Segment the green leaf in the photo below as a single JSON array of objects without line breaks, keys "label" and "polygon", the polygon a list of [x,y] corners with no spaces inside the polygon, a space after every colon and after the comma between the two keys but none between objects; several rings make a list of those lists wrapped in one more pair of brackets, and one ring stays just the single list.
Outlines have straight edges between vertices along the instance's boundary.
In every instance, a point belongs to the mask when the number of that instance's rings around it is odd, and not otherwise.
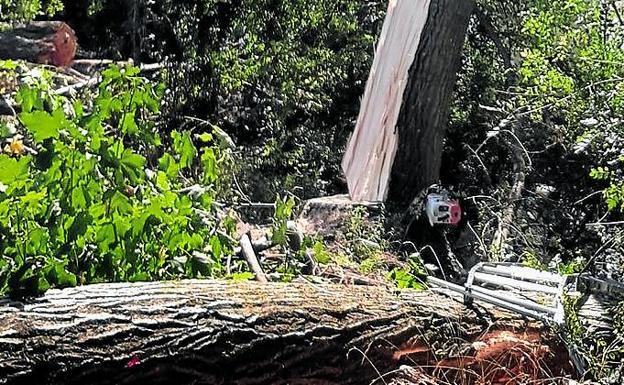
[{"label": "green leaf", "polygon": [[115,64],[111,64],[106,70],[102,71],[102,77],[106,80],[112,80],[117,79],[121,77],[121,70],[119,66]]},{"label": "green leaf", "polygon": [[398,288],[402,289],[409,288],[420,290],[424,290],[425,286],[419,282],[411,275],[409,271],[402,269],[396,268],[386,275],[388,278],[394,281]]},{"label": "green leaf", "polygon": [[141,71],[139,67],[131,65],[126,65],[122,70],[123,74],[128,77],[132,77],[138,75],[140,72]]},{"label": "green leaf", "polygon": [[145,282],[150,280],[149,274],[145,272],[137,272],[128,278],[129,282]]},{"label": "green leaf", "polygon": [[135,135],[139,130],[135,120],[135,113],[133,112],[128,112],[123,116],[122,123],[121,132],[130,135]]},{"label": "green leaf", "polygon": [[141,170],[146,163],[146,158],[140,155],[133,152],[132,150],[126,149],[122,156],[121,163],[129,168],[136,170]]},{"label": "green leaf", "polygon": [[11,132],[7,126],[2,122],[0,122],[0,139],[3,139],[8,137],[11,136]]},{"label": "green leaf", "polygon": [[143,174],[143,168],[146,163],[146,158],[140,155],[135,153],[131,149],[126,149],[123,153],[121,158],[120,163],[125,174],[129,178],[132,183],[137,183],[141,178]]},{"label": "green leaf", "polygon": [[25,211],[33,215],[37,214],[43,203],[47,194],[47,190],[45,188],[40,191],[30,191],[20,198],[22,204]]},{"label": "green leaf", "polygon": [[0,60],[0,69],[10,70],[14,70],[18,68],[18,63],[12,60]]},{"label": "green leaf", "polygon": [[156,186],[162,190],[167,191],[171,190],[171,186],[169,180],[169,179],[166,173],[162,171],[158,171],[156,178]]},{"label": "green leaf", "polygon": [[74,101],[72,106],[77,117],[81,119],[84,114],[84,107],[81,101],[79,100],[75,100],[77,101]]},{"label": "green leaf", "polygon": [[611,173],[609,169],[604,167],[598,167],[596,168],[591,170],[590,173],[590,177],[596,180],[606,180],[610,178]]},{"label": "green leaf", "polygon": [[129,199],[124,195],[118,191],[116,191],[111,198],[110,202],[110,206],[111,210],[115,211],[121,214],[130,214],[133,208],[131,203]]},{"label": "green leaf", "polygon": [[150,212],[145,212],[147,213],[143,213],[140,217],[136,218],[133,219],[131,225],[133,238],[138,238],[143,234],[145,227],[146,223],[152,215]]},{"label": "green leaf", "polygon": [[252,280],[256,277],[253,273],[249,272],[243,272],[239,273],[235,273],[229,276],[232,280],[237,281],[247,281]]},{"label": "green leaf", "polygon": [[323,243],[319,241],[316,241],[313,247],[314,255],[314,256],[317,261],[318,262],[322,264],[326,264],[330,262],[331,258],[325,247]]},{"label": "green leaf", "polygon": [[37,289],[39,294],[43,294],[44,293],[51,288],[51,287],[47,280],[43,277],[39,277],[37,283]]},{"label": "green leaf", "polygon": [[173,235],[169,240],[168,245],[169,250],[174,252],[178,250],[185,250],[191,238],[190,235],[185,232],[178,232]]},{"label": "green leaf", "polygon": [[169,178],[175,178],[178,176],[179,168],[178,164],[170,154],[166,153],[159,159],[159,168],[166,173]]},{"label": "green leaf", "polygon": [[92,217],[88,214],[84,212],[82,212],[71,218],[73,219],[67,222],[71,225],[66,229],[67,231],[67,242],[75,242],[79,236],[83,236],[87,231],[89,226],[92,221]]},{"label": "green leaf", "polygon": [[202,155],[201,159],[204,173],[204,183],[214,183],[218,180],[219,174],[218,175],[217,160],[213,148],[207,148]]},{"label": "green leaf", "polygon": [[67,271],[64,265],[60,263],[56,263],[51,273],[51,277],[48,278],[48,281],[54,282],[59,287],[75,287],[77,284],[77,280],[76,275],[72,273]]},{"label": "green leaf", "polygon": [[21,180],[27,177],[29,169],[31,158],[30,156],[20,158],[19,161],[4,154],[0,154],[0,183],[7,185],[9,185],[17,180]]},{"label": "green leaf", "polygon": [[40,91],[34,87],[26,86],[22,86],[18,91],[16,96],[16,100],[21,107],[22,111],[26,113],[30,112],[34,109],[43,109],[43,101],[40,94]]},{"label": "green leaf", "polygon": [[72,190],[71,196],[72,198],[72,207],[77,210],[85,209],[87,206],[87,201],[84,189],[82,186],[78,186]]},{"label": "green leaf", "polygon": [[47,244],[50,238],[47,229],[39,227],[33,230],[28,234],[28,238],[27,242],[26,247],[27,252],[32,255],[40,255],[45,254]]},{"label": "green leaf", "polygon": [[29,113],[24,113],[20,114],[20,120],[32,135],[34,140],[38,143],[50,138],[59,139],[59,130],[67,124],[67,122],[62,111],[57,110],[52,114],[42,111],[37,111]]},{"label": "green leaf", "polygon": [[221,257],[223,252],[223,247],[220,240],[219,236],[215,235],[214,235],[210,238],[209,242],[210,248],[212,252],[212,255],[217,259]]},{"label": "green leaf", "polygon": [[122,238],[124,238],[126,233],[130,230],[131,230],[132,226],[131,222],[129,222],[128,218],[124,216],[120,216],[114,218],[113,222],[117,236],[117,237]]},{"label": "green leaf", "polygon": [[108,223],[98,228],[96,236],[96,241],[101,252],[106,252],[110,250],[110,245],[114,243],[116,240],[115,234],[115,230],[112,224]]},{"label": "green leaf", "polygon": [[180,133],[175,131],[171,133],[174,140],[173,146],[176,153],[178,154],[180,167],[181,169],[188,168],[191,166],[194,159],[197,154],[197,150],[193,144],[189,132]]},{"label": "green leaf", "polygon": [[202,142],[207,143],[211,142],[213,138],[211,134],[207,133],[203,133],[199,135],[197,135],[197,138],[201,140]]}]

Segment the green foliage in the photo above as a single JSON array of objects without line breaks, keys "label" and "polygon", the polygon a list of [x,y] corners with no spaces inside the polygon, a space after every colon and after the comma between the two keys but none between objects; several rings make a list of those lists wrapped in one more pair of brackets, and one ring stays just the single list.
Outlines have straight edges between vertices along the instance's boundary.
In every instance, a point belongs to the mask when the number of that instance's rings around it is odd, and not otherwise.
[{"label": "green foliage", "polygon": [[410,288],[420,290],[426,290],[425,280],[427,273],[421,258],[420,255],[416,253],[409,256],[407,266],[403,268],[396,268],[387,274],[387,278],[395,283],[399,289]]},{"label": "green foliage", "polygon": [[[167,111],[173,111],[172,127],[178,126],[184,115],[199,117],[219,126],[247,150],[241,154],[243,165],[239,179],[242,189],[256,201],[269,201],[276,195],[300,187],[307,198],[337,191],[340,186],[339,157],[357,116],[359,104],[354,102],[361,96],[373,57],[374,44],[386,7],[384,2],[362,2],[354,0],[283,1],[252,0],[232,1],[206,0],[139,2],[141,10],[135,29],[129,28],[130,5],[92,0],[76,5],[67,3],[79,34],[90,36],[89,41],[82,42],[89,51],[108,50],[107,57],[133,57],[131,41],[136,40],[142,60],[171,62],[166,77],[171,93],[166,102]],[[89,15],[89,22],[84,22],[84,15]]]},{"label": "green foliage", "polygon": [[515,109],[531,111],[530,118],[535,122],[546,123],[553,118],[565,125],[565,131],[557,133],[567,136],[566,142],[574,142],[575,154],[587,154],[593,166],[590,173],[592,179],[609,184],[604,194],[609,210],[624,208],[624,179],[621,169],[621,151],[624,147],[624,127],[618,119],[612,119],[624,112],[624,91],[621,80],[624,75],[624,52],[621,48],[624,38],[624,27],[617,21],[618,15],[611,4],[597,0],[558,0],[546,2],[539,0],[529,2],[527,15],[524,19],[521,32],[524,39],[520,66],[518,70],[521,94],[511,100]]},{"label": "green foliage", "polygon": [[275,205],[275,211],[273,217],[272,236],[272,240],[275,244],[283,246],[287,245],[288,239],[287,235],[288,229],[287,223],[292,217],[296,202],[292,195],[283,198],[279,196],[276,198]]},{"label": "green foliage", "polygon": [[582,258],[578,258],[570,261],[566,263],[560,263],[558,266],[559,273],[563,275],[569,275],[576,274],[581,272],[585,266],[585,262]]},{"label": "green foliage", "polygon": [[547,266],[544,265],[538,258],[534,250],[527,251],[523,254],[523,258],[522,263],[525,266],[538,270],[543,271],[547,270]]},{"label": "green foliage", "polygon": [[598,180],[607,180],[611,177],[611,173],[608,168],[604,167],[598,167],[591,170],[590,175],[593,179]]},{"label": "green foliage", "polygon": [[0,0],[0,21],[9,21],[18,22],[31,20],[38,16],[46,16],[50,17],[63,10],[63,4],[61,0]]},{"label": "green foliage", "polygon": [[[30,146],[36,151],[31,155],[0,155],[0,292],[15,295],[35,295],[49,288],[96,282],[157,280],[184,277],[218,276],[224,273],[220,258],[233,250],[228,236],[234,229],[231,219],[218,220],[214,213],[215,181],[219,174],[220,163],[213,155],[208,163],[205,155],[216,151],[208,142],[201,152],[193,144],[189,132],[171,132],[172,152],[165,152],[153,122],[159,113],[162,89],[141,78],[137,68],[112,66],[105,70],[95,100],[86,104],[57,97],[52,103],[44,103],[41,87],[25,86],[21,91],[22,112],[19,116]],[[208,183],[189,189],[185,175]],[[221,228],[224,237],[214,232]]]},{"label": "green foliage", "polygon": [[568,334],[572,340],[576,343],[582,342],[583,337],[585,334],[585,329],[579,319],[578,314],[578,298],[569,296],[565,296],[563,299],[563,303],[565,314],[565,320]]},{"label": "green foliage", "polygon": [[227,277],[228,278],[234,281],[249,281],[254,279],[255,277],[254,273],[248,272],[243,272],[239,273],[235,273]]},{"label": "green foliage", "polygon": [[355,256],[359,260],[364,260],[368,258],[374,257],[384,250],[388,249],[388,242],[386,239],[383,219],[375,220],[370,218],[365,207],[358,206],[352,209],[349,213],[346,226],[345,235],[348,244],[349,252]]},{"label": "green foliage", "polygon": [[316,240],[313,245],[312,248],[316,261],[321,264],[326,264],[330,262],[331,260],[331,256],[327,249],[322,241],[318,240]]}]

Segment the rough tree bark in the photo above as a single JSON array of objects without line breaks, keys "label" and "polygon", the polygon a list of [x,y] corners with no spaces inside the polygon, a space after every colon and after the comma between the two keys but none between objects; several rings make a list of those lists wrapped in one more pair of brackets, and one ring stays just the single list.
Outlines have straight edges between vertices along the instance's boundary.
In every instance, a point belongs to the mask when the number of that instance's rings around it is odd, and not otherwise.
[{"label": "rough tree bark", "polygon": [[73,60],[76,52],[77,42],[75,33],[66,23],[58,21],[41,21],[39,22],[34,22],[6,31],[0,33],[0,59],[19,59],[42,64],[48,64],[65,67],[69,66]]},{"label": "rough tree bark", "polygon": [[409,0],[390,0],[381,33],[377,45],[374,59],[366,86],[354,132],[349,141],[342,163],[349,189],[350,197],[356,201],[383,201],[387,198],[388,181],[397,146],[396,124],[406,86],[409,81],[408,75],[409,69],[415,57],[429,14],[430,0],[414,2]]},{"label": "rough tree bark", "polygon": [[445,134],[451,100],[457,74],[461,61],[461,50],[474,4],[473,0],[432,0],[427,21],[416,56],[409,73],[410,82],[405,92],[402,106],[397,125],[397,130],[399,139],[397,151],[390,178],[388,201],[407,204],[423,189],[434,183],[438,182]]},{"label": "rough tree bark", "polygon": [[[410,343],[426,341],[433,351],[440,351],[444,343],[457,347],[459,341],[469,341],[491,326],[473,311],[447,297],[428,292],[405,291],[397,294],[383,288],[334,285],[290,284],[200,281],[184,281],[168,283],[110,284],[50,291],[46,296],[27,304],[0,301],[0,384],[225,384],[366,384],[400,364],[391,357],[400,349],[409,349]],[[520,321],[512,318],[504,320],[498,312],[497,324]]]},{"label": "rough tree bark", "polygon": [[358,201],[387,201],[407,205],[424,188],[438,181],[440,168],[443,142],[455,79],[461,57],[461,50],[474,4],[474,0],[423,0],[415,3],[411,0],[391,0],[367,84],[355,130],[348,144],[342,164],[347,180],[351,199]]}]

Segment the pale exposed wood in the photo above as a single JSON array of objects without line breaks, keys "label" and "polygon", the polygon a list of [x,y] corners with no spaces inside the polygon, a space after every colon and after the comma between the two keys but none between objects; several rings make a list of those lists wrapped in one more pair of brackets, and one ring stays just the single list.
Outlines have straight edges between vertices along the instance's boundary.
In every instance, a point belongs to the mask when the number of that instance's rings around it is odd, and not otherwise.
[{"label": "pale exposed wood", "polygon": [[474,4],[474,0],[391,0],[362,102],[355,130],[350,140],[342,163],[352,199],[358,201],[388,201],[407,206],[420,191],[437,182],[439,178],[444,137],[456,75],[461,60],[461,50]]},{"label": "pale exposed wood", "polygon": [[411,0],[391,0],[377,46],[376,53],[363,98],[355,130],[349,142],[342,165],[347,178],[351,198],[356,201],[382,201],[386,198],[391,168],[394,160],[398,139],[395,129],[406,87],[409,80],[408,72],[414,60],[419,44],[421,35],[428,17],[430,0],[415,1]]},{"label": "pale exposed wood", "polygon": [[264,283],[268,282],[268,280],[262,269],[261,265],[256,256],[253,246],[249,237],[246,233],[240,239],[241,252],[247,262],[250,269],[255,275],[257,281]]}]

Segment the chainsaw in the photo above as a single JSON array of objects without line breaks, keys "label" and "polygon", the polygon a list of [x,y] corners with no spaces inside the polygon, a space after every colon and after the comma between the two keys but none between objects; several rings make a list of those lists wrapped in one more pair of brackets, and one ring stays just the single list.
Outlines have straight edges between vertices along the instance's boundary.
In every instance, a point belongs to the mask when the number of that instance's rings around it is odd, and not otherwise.
[{"label": "chainsaw", "polygon": [[458,201],[450,198],[448,193],[432,193],[427,195],[425,209],[429,222],[431,226],[440,225],[451,225],[453,226],[458,225],[461,219],[461,208]]}]

